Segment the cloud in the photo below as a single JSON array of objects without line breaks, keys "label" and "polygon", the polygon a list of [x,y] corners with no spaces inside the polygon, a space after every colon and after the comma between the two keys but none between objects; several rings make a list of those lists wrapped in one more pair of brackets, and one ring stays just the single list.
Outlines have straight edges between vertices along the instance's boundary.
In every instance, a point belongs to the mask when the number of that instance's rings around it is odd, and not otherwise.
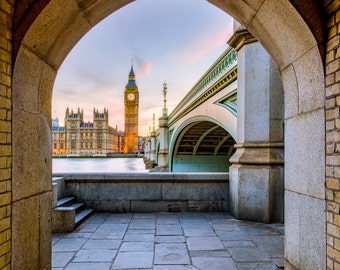
[{"label": "cloud", "polygon": [[135,54],[134,59],[137,65],[136,73],[136,77],[139,78],[147,76],[150,72],[151,71],[152,63],[150,61],[146,61],[142,60],[140,56],[136,55]]},{"label": "cloud", "polygon": [[232,34],[232,28],[227,24],[222,28],[220,28],[213,31],[207,33],[203,33],[200,35],[194,37],[184,50],[175,55],[176,60],[185,65],[194,63],[195,62],[220,46],[226,43],[227,38]]}]

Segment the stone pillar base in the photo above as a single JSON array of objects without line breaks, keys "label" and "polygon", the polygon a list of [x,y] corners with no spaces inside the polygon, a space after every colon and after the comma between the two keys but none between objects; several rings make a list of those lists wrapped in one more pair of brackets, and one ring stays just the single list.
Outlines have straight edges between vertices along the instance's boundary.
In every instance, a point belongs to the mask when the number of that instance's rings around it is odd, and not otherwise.
[{"label": "stone pillar base", "polygon": [[236,145],[238,148],[231,160],[234,164],[230,168],[229,175],[230,173],[229,196],[230,201],[229,206],[229,211],[235,218],[240,219],[265,223],[276,222],[283,222],[284,183],[283,182],[284,177],[283,160],[283,149],[282,144],[264,144],[262,145]]}]

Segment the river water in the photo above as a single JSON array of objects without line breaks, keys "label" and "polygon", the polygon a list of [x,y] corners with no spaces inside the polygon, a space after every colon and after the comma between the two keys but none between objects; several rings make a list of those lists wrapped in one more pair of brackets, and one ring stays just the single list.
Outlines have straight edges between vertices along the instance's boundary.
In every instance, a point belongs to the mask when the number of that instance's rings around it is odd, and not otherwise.
[{"label": "river water", "polygon": [[146,172],[144,163],[142,158],[52,158],[52,173],[89,172]]}]

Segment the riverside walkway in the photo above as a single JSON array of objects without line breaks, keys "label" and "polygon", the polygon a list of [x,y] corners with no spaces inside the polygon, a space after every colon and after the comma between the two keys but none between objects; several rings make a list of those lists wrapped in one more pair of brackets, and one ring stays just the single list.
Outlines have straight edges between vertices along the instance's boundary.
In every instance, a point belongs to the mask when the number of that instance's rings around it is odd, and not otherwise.
[{"label": "riverside walkway", "polygon": [[284,243],[284,228],[282,224],[263,224],[237,220],[233,218],[227,213],[122,213],[118,214],[108,213],[97,213],[92,216],[71,233],[53,233],[52,254],[52,270],[72,270],[76,269],[87,270],[132,269],[155,270],[197,270],[270,269],[283,269]]}]

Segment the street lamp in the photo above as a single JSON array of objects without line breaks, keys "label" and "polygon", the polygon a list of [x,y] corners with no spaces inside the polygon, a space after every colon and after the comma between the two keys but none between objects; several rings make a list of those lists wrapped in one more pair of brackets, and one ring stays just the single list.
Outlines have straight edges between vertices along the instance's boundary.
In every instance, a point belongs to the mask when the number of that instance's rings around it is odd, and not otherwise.
[{"label": "street lamp", "polygon": [[167,115],[166,101],[167,89],[167,85],[166,81],[164,81],[163,86],[163,95],[164,99],[163,100],[164,104],[163,111],[163,116],[166,117]]}]

